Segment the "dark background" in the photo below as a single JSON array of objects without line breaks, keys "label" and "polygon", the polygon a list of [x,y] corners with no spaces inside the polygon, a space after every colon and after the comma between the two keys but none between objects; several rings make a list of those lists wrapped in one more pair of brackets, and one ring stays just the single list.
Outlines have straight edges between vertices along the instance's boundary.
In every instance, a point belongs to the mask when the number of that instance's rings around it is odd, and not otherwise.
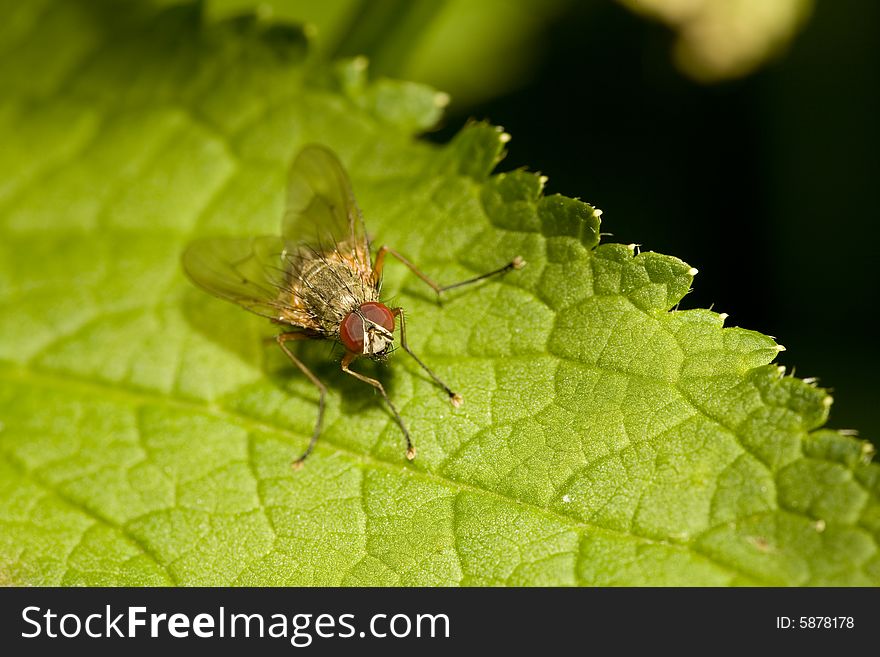
[{"label": "dark background", "polygon": [[542,34],[543,56],[539,69],[526,87],[459,114],[451,113],[432,140],[447,142],[470,116],[502,125],[514,136],[501,171],[523,166],[549,174],[547,192],[579,197],[602,209],[606,241],[642,244],[642,249],[675,255],[701,270],[681,308],[706,307],[731,315],[726,324],[771,334],[788,349],[778,360],[801,377],[815,377],[835,395],[829,427],[859,430],[859,435],[880,444],[878,350],[874,314],[878,299],[875,249],[878,235],[877,184],[880,140],[880,3],[851,0],[818,1],[812,16],[784,54],[746,78],[707,86],[692,82],[675,69],[670,54],[674,35],[665,27],[638,17],[612,2],[576,3]]}]

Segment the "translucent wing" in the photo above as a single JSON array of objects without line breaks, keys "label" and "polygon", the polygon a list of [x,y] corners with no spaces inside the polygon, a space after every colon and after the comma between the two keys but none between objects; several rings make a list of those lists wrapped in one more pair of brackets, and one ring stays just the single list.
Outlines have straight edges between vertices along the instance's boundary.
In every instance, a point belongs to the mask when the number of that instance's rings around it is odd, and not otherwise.
[{"label": "translucent wing", "polygon": [[313,144],[304,147],[293,162],[289,175],[286,206],[282,224],[282,235],[290,243],[306,242],[321,252],[336,250],[366,278],[371,272],[369,241],[366,234],[362,215],[354,197],[349,179],[340,161],[329,148]]},{"label": "translucent wing", "polygon": [[194,241],[187,248],[182,257],[184,270],[197,285],[214,295],[235,303],[257,314],[279,321],[311,328],[308,316],[293,305],[294,296],[287,278],[292,255],[283,239],[277,235],[251,238],[213,238]]}]

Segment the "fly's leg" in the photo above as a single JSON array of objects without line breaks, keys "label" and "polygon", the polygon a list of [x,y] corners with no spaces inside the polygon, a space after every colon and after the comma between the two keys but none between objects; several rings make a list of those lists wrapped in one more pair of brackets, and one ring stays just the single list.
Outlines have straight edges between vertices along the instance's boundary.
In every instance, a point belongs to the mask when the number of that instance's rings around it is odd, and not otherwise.
[{"label": "fly's leg", "polygon": [[450,387],[443,381],[409,348],[406,337],[404,310],[400,307],[391,309],[393,315],[400,318],[400,328],[401,344],[403,348],[431,377],[448,395],[451,403],[455,407],[459,407],[463,401],[461,395],[452,391]]},{"label": "fly's leg", "polygon": [[382,396],[390,409],[396,421],[403,433],[407,443],[406,458],[412,461],[416,455],[416,451],[413,445],[408,431],[397,409],[388,396],[383,386],[379,381],[349,369],[349,365],[360,355],[354,352],[347,351],[341,362],[342,371],[376,388]]},{"label": "fly's leg", "polygon": [[383,245],[378,251],[373,269],[373,281],[375,285],[380,281],[386,254],[392,255],[408,268],[435,291],[438,296],[442,293],[451,289],[464,286],[516,269],[522,269],[526,264],[522,257],[516,256],[511,262],[500,268],[457,283],[441,286],[435,282],[422,272],[412,263],[399,253],[387,245]]},{"label": "fly's leg", "polygon": [[293,341],[311,339],[307,334],[291,332],[280,334],[275,338],[282,350],[288,357],[315,386],[319,392],[319,405],[317,418],[313,434],[305,451],[290,465],[297,470],[301,468],[305,460],[313,450],[322,428],[325,405],[326,387],[287,347],[286,342]]}]

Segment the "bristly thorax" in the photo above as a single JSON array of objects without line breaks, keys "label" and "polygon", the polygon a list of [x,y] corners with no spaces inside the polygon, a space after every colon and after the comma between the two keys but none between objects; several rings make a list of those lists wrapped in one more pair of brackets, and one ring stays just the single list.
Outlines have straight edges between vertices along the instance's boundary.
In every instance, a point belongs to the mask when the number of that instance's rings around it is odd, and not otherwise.
[{"label": "bristly thorax", "polygon": [[355,263],[335,250],[328,254],[318,254],[311,257],[298,257],[289,259],[291,265],[288,275],[288,289],[284,291],[285,300],[291,307],[291,322],[319,332],[327,336],[338,336],[340,324],[346,316],[366,302],[378,300],[379,289],[369,278],[369,272],[360,273]]}]

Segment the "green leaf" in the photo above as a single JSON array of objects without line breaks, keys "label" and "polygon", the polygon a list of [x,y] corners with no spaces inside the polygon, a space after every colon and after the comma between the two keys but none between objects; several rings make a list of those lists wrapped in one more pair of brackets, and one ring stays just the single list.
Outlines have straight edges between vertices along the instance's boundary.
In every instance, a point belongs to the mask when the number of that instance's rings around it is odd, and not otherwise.
[{"label": "green leaf", "polygon": [[[614,244],[598,245],[598,212],[583,202],[542,194],[541,178],[523,171],[491,175],[507,138],[486,124],[472,124],[442,149],[412,138],[439,117],[433,91],[418,85],[368,80],[358,59],[330,70],[308,64],[306,44],[296,28],[244,18],[207,23],[187,4],[158,11],[134,2],[123,17],[111,2],[5,3],[0,32],[0,140],[0,582],[16,584],[655,584],[880,584],[880,472],[865,443],[823,428],[831,401],[826,391],[784,374],[772,363],[779,347],[760,333],[723,326],[724,316],[705,310],[675,310],[696,272],[678,259]],[[273,332],[268,322],[194,289],[179,269],[180,252],[193,236],[272,233],[280,222],[285,169],[301,144],[318,141],[332,146],[348,166],[370,230],[444,283],[459,280],[523,255],[527,268],[448,296],[442,306],[406,268],[388,263],[385,291],[408,309],[410,346],[466,399],[454,410],[413,361],[400,352],[385,367],[355,366],[384,380],[412,431],[419,456],[407,463],[401,434],[372,390],[340,372],[327,344],[304,345],[301,355],[330,387],[325,431],[306,467],[293,473],[289,462],[306,445],[318,409],[315,389],[263,338]]]}]

